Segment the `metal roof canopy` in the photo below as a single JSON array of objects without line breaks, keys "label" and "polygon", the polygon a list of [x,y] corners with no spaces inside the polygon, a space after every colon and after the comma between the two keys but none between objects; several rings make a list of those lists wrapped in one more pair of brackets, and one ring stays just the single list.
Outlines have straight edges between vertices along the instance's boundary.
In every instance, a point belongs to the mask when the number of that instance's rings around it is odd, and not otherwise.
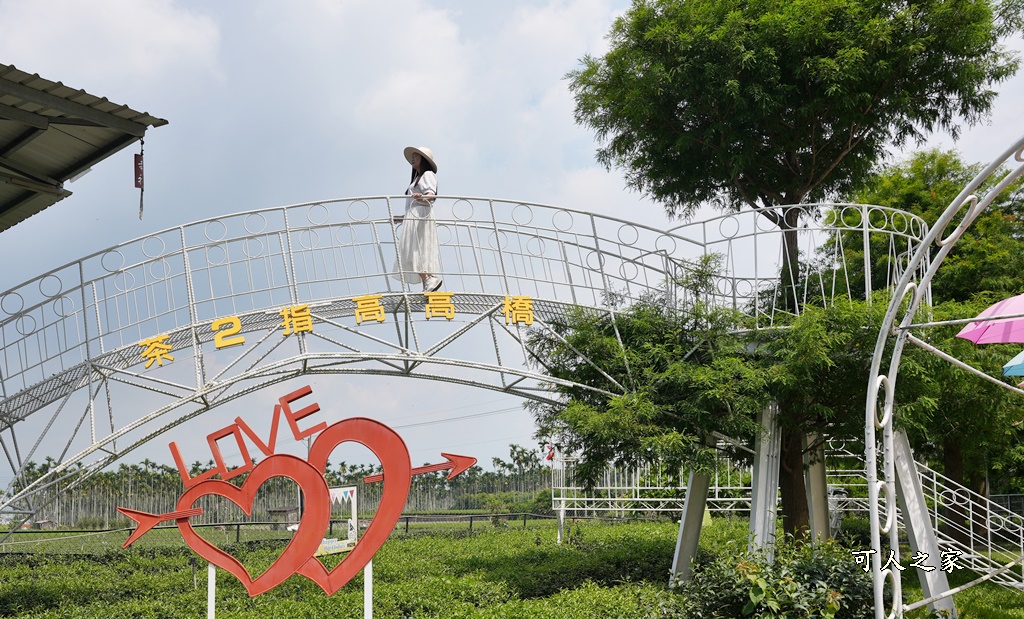
[{"label": "metal roof canopy", "polygon": [[0,64],[0,233],[71,194],[62,184],[143,137],[147,128],[166,125],[167,121],[70,87],[17,69],[13,66]]}]

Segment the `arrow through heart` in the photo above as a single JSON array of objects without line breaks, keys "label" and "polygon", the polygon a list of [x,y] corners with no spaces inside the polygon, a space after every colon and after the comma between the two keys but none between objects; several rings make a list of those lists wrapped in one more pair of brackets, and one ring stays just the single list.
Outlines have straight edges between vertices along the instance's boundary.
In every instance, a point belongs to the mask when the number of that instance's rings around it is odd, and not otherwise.
[{"label": "arrow through heart", "polygon": [[[477,463],[477,459],[472,457],[450,454],[442,452],[440,455],[448,460],[446,462],[418,467],[411,470],[411,475],[416,475],[451,469],[451,472],[447,475],[446,479],[451,480]],[[364,477],[364,483],[368,484],[380,482],[384,480],[384,473]]]},{"label": "arrow through heart", "polygon": [[[194,551],[214,565],[231,573],[244,585],[250,596],[256,596],[275,587],[294,574],[300,574],[312,580],[329,595],[336,592],[364,568],[393,530],[404,508],[413,475],[448,470],[447,479],[452,479],[477,463],[476,458],[441,452],[445,462],[412,469],[407,447],[399,435],[386,425],[374,420],[357,417],[326,425],[311,446],[306,460],[290,455],[273,453],[250,468],[244,482],[238,486],[223,479],[202,479],[187,487],[179,499],[174,511],[156,514],[119,507],[118,511],[139,523],[122,547],[129,546],[162,521],[174,520],[185,541]],[[204,512],[193,503],[210,494],[231,501],[247,515],[252,513],[257,489],[274,476],[290,478],[299,488],[306,502],[297,530],[281,554],[264,573],[254,576],[232,555],[199,536],[189,519]],[[386,481],[379,506],[365,531],[349,554],[332,569],[327,569],[314,555],[329,525],[331,506],[329,491],[324,474],[329,456],[337,446],[348,442],[359,443],[370,450],[381,462],[382,474],[364,477],[365,484]]]}]

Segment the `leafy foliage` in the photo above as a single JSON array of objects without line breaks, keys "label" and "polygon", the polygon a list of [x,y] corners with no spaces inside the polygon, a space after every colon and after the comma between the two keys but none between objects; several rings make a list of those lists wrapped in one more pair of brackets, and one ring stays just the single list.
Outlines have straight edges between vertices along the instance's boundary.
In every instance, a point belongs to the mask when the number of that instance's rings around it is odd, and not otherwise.
[{"label": "leafy foliage", "polygon": [[826,432],[833,436],[854,438],[862,434],[866,391],[865,378],[868,374],[871,356],[885,307],[883,301],[872,304],[840,298],[828,307],[807,306],[800,317],[792,321],[788,328],[759,333],[757,337],[761,340],[758,355],[767,372],[772,372],[771,393],[788,413],[779,419],[784,426],[806,432]]},{"label": "leafy foliage", "polygon": [[[926,351],[912,348],[905,351],[900,370],[897,423],[907,430],[918,454],[942,462],[945,474],[985,495],[990,468],[1006,472],[996,480],[1006,490],[1012,489],[1008,478],[1020,469],[1020,422],[1024,417],[1019,397],[977,378]],[[1024,292],[1024,197],[1019,180],[996,197],[989,209],[982,213],[950,252],[932,280],[933,305],[930,320],[938,321],[973,317],[998,300]],[[955,152],[931,150],[916,153],[904,161],[878,168],[852,196],[855,201],[888,205],[920,216],[934,223],[961,191],[982,169],[981,165],[964,163]],[[977,345],[955,336],[962,324],[918,330],[915,334],[939,349],[992,376],[1001,376],[1001,365],[1019,351],[1019,346]],[[975,192],[984,196],[1005,174],[997,174]],[[857,251],[847,248],[847,259],[860,261]],[[959,220],[958,216],[948,227],[947,234]],[[875,246],[871,255],[883,253]]]},{"label": "leafy foliage", "polygon": [[[726,333],[737,318],[732,313],[713,306],[708,299],[716,262],[709,257],[685,284],[689,294],[682,299],[650,298],[613,315],[576,310],[569,318],[552,326],[555,333],[535,332],[531,343],[544,359],[545,370],[552,376],[586,384],[593,389],[564,388],[558,405],[531,405],[539,427],[538,435],[581,458],[575,469],[582,483],[593,483],[609,463],[632,464],[657,461],[676,468],[683,464],[699,468],[713,467],[711,453],[705,446],[705,437],[715,431],[742,436],[754,433],[753,415],[765,403],[765,375],[744,359],[742,342]],[[619,384],[632,387],[625,395],[609,396],[596,389],[609,389]],[[600,369],[590,362],[593,358],[601,361]]]},{"label": "leafy foliage", "polygon": [[[946,258],[932,283],[935,302],[951,301],[964,302],[982,293],[1002,298],[1024,291],[1024,196],[1019,180],[995,198],[994,202],[971,226]],[[935,149],[915,153],[906,160],[877,168],[851,195],[852,200],[860,203],[883,205],[918,215],[930,224],[934,223],[960,192],[984,167],[980,164],[967,164],[954,152]],[[871,254],[876,259],[872,271],[872,282],[884,283],[883,271],[888,260],[888,251],[874,238]],[[861,264],[859,243],[845,242],[845,251],[849,262]],[[982,184],[974,194],[984,196],[1005,176],[1005,171]],[[850,286],[853,291],[863,291],[863,275],[855,272]],[[947,228],[947,235],[954,228],[959,216]]]},{"label": "leafy foliage", "polygon": [[707,618],[776,617],[820,617],[824,619],[866,619],[873,616],[873,590],[870,577],[857,565],[849,551],[831,542],[813,547],[786,543],[778,545],[774,561],[760,557],[750,558],[741,553],[724,553],[696,569],[693,580],[678,584],[691,617]]},{"label": "leafy foliage", "polygon": [[938,128],[957,134],[960,119],[971,125],[986,116],[996,94],[989,88],[1015,73],[1018,60],[999,41],[1020,27],[1020,4],[985,0],[925,0],[911,4],[860,0],[639,0],[612,25],[609,51],[604,57],[584,56],[581,68],[567,75],[576,101],[576,122],[593,128],[604,145],[598,151],[599,162],[624,168],[629,184],[661,201],[670,213],[687,215],[710,199],[724,206],[793,204],[843,193],[866,176],[889,144],[901,145]]}]

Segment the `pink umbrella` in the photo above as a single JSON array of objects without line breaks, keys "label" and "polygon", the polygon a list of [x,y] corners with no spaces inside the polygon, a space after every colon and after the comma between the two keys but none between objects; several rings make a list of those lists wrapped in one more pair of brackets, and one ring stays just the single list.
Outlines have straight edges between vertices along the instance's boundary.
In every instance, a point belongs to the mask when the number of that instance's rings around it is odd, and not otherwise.
[{"label": "pink umbrella", "polygon": [[[981,320],[967,324],[956,336],[972,341],[977,344],[1008,343],[1024,343],[1024,316],[1018,316],[1014,318],[1004,318],[993,320]],[[1024,314],[1024,293],[998,302],[980,313],[976,318],[981,319],[992,316],[1007,316]]]}]

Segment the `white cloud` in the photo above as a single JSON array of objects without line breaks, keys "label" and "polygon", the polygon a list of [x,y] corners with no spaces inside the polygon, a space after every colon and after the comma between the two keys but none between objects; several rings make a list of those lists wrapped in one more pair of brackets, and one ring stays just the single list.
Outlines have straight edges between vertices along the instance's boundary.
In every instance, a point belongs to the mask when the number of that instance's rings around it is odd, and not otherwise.
[{"label": "white cloud", "polygon": [[220,37],[218,27],[212,19],[180,7],[171,0],[103,0],[92,2],[81,2],[74,0],[6,0],[0,4],[0,21],[4,26],[4,35],[0,40],[0,57],[21,69],[114,99],[173,78],[182,87],[197,75],[217,75],[219,71],[217,56]]}]

